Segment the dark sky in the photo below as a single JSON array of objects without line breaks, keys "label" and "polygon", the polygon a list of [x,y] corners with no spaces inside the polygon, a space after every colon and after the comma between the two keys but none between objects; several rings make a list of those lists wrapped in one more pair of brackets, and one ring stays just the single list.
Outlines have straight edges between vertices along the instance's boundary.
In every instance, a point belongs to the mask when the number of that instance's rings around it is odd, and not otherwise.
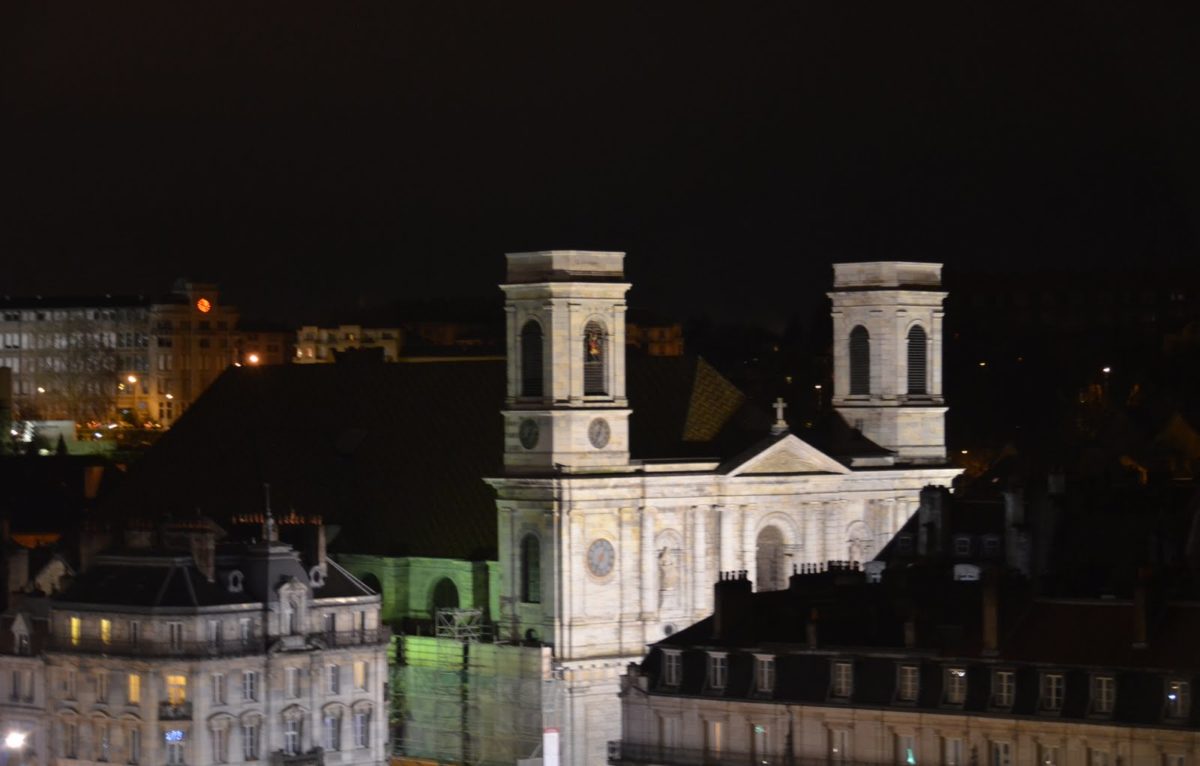
[{"label": "dark sky", "polygon": [[706,3],[517,1],[65,2],[7,0],[0,5],[0,264],[0,293],[162,292],[178,274],[217,279],[246,313],[295,321],[332,307],[427,296],[494,295],[506,251],[555,247],[626,249],[634,302],[683,317],[700,314],[777,323],[825,289],[833,260],[936,259],[958,269],[1090,268],[1103,263],[1161,267],[1191,263],[1200,251],[1200,47],[1197,3],[1173,3],[1171,9],[1104,0],[1040,4],[801,2]]}]

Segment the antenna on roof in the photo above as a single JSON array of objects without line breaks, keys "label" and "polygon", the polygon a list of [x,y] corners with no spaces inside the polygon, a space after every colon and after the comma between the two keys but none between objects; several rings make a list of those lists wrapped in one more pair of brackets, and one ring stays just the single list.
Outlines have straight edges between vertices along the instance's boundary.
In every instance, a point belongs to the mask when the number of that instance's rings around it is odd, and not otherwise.
[{"label": "antenna on roof", "polygon": [[277,541],[276,526],[272,515],[270,501],[270,484],[263,481],[264,497],[264,512],[263,533],[264,541],[269,543]]}]

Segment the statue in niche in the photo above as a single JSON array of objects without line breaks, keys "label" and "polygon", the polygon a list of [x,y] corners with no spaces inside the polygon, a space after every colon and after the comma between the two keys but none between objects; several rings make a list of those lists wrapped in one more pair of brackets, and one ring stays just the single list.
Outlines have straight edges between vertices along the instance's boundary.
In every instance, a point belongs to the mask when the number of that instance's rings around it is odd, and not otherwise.
[{"label": "statue in niche", "polygon": [[670,547],[663,547],[658,555],[660,601],[659,607],[675,606],[679,580],[679,557],[678,550]]}]

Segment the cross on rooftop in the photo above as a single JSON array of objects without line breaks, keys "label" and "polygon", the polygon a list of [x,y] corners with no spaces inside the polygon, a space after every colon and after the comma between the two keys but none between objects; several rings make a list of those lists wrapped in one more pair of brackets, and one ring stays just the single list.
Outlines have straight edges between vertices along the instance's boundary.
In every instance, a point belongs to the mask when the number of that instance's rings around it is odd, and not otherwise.
[{"label": "cross on rooftop", "polygon": [[784,422],[784,411],[788,405],[786,403],[781,397],[777,397],[773,405],[776,415],[776,420],[780,423]]}]

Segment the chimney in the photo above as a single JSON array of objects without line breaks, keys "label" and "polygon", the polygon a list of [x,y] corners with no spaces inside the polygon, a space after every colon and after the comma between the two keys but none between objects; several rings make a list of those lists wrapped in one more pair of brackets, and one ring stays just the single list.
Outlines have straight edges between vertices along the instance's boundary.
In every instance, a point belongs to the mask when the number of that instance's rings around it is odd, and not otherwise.
[{"label": "chimney", "polygon": [[720,580],[714,585],[713,639],[729,639],[748,622],[751,612],[752,582],[748,579],[746,570],[721,573]]},{"label": "chimney", "polygon": [[999,652],[999,587],[997,573],[989,568],[982,577],[982,655],[987,656],[996,656]]},{"label": "chimney", "polygon": [[21,592],[25,589],[29,581],[29,550],[23,546],[9,544],[7,552],[7,590],[9,594]]},{"label": "chimney", "polygon": [[1149,591],[1151,576],[1151,571],[1146,568],[1140,568],[1138,574],[1138,578],[1135,585],[1133,603],[1133,636],[1132,649],[1146,649],[1148,645],[1149,599]]},{"label": "chimney", "polygon": [[323,576],[327,575],[326,533],[324,524],[318,522],[316,534],[316,563],[320,570]]},{"label": "chimney", "polygon": [[806,633],[807,645],[809,649],[816,649],[818,646],[818,634],[819,612],[817,608],[813,607],[810,611],[809,618],[806,624]]},{"label": "chimney", "polygon": [[209,583],[215,582],[215,552],[216,534],[211,528],[202,530],[194,530],[191,534],[189,539],[192,557],[197,567]]},{"label": "chimney", "polygon": [[943,539],[945,531],[945,499],[947,492],[946,488],[929,485],[921,489],[918,512],[918,555],[923,556],[938,556],[944,551]]}]

